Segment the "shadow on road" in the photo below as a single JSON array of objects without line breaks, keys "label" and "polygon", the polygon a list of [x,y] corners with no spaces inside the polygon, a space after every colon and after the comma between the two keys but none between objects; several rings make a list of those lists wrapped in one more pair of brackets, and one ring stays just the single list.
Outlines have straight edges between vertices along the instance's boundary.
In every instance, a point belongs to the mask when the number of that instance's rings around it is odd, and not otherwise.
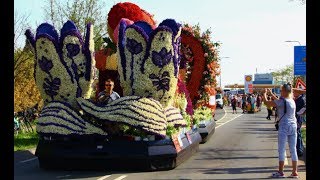
[{"label": "shadow on road", "polygon": [[254,173],[258,174],[263,173],[271,173],[275,171],[276,168],[277,170],[277,166],[272,166],[274,167],[268,166],[264,166],[266,167],[257,167],[233,168],[215,168],[209,169],[211,168],[205,169],[196,169],[199,171],[205,174],[241,174]]}]

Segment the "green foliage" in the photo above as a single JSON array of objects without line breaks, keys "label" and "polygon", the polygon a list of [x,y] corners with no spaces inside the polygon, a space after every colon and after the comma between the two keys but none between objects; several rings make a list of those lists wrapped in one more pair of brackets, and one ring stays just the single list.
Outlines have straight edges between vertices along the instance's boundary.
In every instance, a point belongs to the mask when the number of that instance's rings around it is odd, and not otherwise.
[{"label": "green foliage", "polygon": [[182,111],[182,113],[181,113],[183,117],[186,121],[187,128],[190,128],[192,124],[192,117],[187,113],[185,112],[187,111]]},{"label": "green foliage", "polygon": [[201,107],[200,107],[196,109],[195,109],[193,117],[193,124],[197,125],[201,122],[199,121],[208,120],[212,119],[212,112],[210,108],[203,106]]},{"label": "green foliage", "polygon": [[108,48],[112,50],[110,54],[116,53],[117,49],[117,47],[115,43],[113,42],[112,41],[109,37],[105,37],[104,39],[103,37],[104,42],[108,44],[104,47],[107,49]]},{"label": "green foliage", "polygon": [[94,26],[94,35],[95,49],[97,50],[101,48],[104,42],[102,38],[103,36],[107,35],[107,12],[103,11],[105,5],[103,1],[99,0],[66,0],[68,1],[62,0],[47,0],[47,4],[45,8],[46,20],[51,20],[52,24],[59,30],[67,20],[72,20],[77,26],[80,32],[84,35],[87,23],[91,22]]},{"label": "green foliage", "polygon": [[293,74],[293,65],[289,65],[285,66],[285,67],[271,73],[274,79],[276,84],[286,83],[289,82],[293,84],[294,75]]},{"label": "green foliage", "polygon": [[304,144],[306,144],[306,128],[301,128],[301,134]]},{"label": "green foliage", "polygon": [[186,111],[187,106],[188,102],[186,98],[184,93],[182,94],[178,94],[175,96],[174,103],[174,107],[179,108],[181,112]]},{"label": "green foliage", "polygon": [[142,138],[146,138],[148,135],[147,133],[139,129],[134,128],[127,125],[121,124],[118,125],[120,129],[123,133],[125,135],[138,136]]},{"label": "green foliage", "polygon": [[178,133],[179,132],[174,126],[170,125],[167,126],[166,135],[170,137],[174,134]]},{"label": "green foliage", "polygon": [[35,105],[36,104],[41,102],[41,98],[39,90],[37,88],[34,78],[33,73],[34,75],[34,56],[32,52],[26,48],[23,49],[19,48],[15,50],[14,55],[14,110],[15,112],[24,110]]},{"label": "green foliage", "polygon": [[37,144],[39,140],[38,134],[34,131],[35,132],[25,133],[21,133],[21,132],[17,135],[14,136],[14,151],[25,150],[31,149],[36,147]]}]

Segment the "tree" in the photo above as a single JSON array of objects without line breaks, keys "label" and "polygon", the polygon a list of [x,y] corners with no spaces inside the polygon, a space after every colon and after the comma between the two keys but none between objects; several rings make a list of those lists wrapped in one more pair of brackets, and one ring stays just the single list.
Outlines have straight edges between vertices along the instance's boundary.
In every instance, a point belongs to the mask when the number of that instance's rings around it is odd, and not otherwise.
[{"label": "tree", "polygon": [[55,29],[61,29],[64,23],[68,20],[72,20],[77,26],[82,35],[84,35],[86,28],[86,24],[90,22],[94,25],[94,36],[95,48],[97,51],[101,47],[104,42],[102,38],[107,35],[107,15],[105,11],[103,11],[104,3],[99,0],[69,0],[65,1],[57,0],[47,0],[47,4],[45,8],[46,20],[50,20],[52,24],[57,28]]},{"label": "tree", "polygon": [[25,31],[29,25],[28,20],[29,16],[25,14],[20,14],[17,12],[15,12],[14,17],[14,55],[13,59],[14,63],[14,111],[21,111],[33,106],[41,101],[40,94],[38,90],[33,76],[34,68],[34,55],[31,48],[30,49],[30,45],[27,40],[23,48],[18,40],[25,39],[24,34]]},{"label": "tree", "polygon": [[279,70],[275,71],[271,73],[273,77],[275,80],[275,84],[282,84],[280,83],[288,82],[293,83],[294,76],[293,73],[293,65],[287,65],[287,66]]}]

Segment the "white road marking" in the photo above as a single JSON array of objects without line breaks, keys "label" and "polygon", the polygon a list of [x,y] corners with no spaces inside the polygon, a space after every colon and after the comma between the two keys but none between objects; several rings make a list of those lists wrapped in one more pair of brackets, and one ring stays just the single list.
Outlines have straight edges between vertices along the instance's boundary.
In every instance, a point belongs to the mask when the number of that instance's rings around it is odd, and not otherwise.
[{"label": "white road marking", "polygon": [[223,117],[216,121],[219,121],[223,119],[224,119],[227,114],[227,110],[226,112],[225,108],[223,108],[224,112],[225,112]]},{"label": "white road marking", "polygon": [[69,177],[72,175],[64,175],[62,176],[58,176],[55,178],[59,179]]},{"label": "white road marking", "polygon": [[106,175],[104,176],[103,176],[97,179],[98,180],[103,180],[111,176],[112,175]]},{"label": "white road marking", "polygon": [[121,180],[127,177],[127,175],[123,175],[119,177],[113,180]]},{"label": "white road marking", "polygon": [[36,158],[27,159],[29,160],[20,161],[20,163],[24,163],[38,159],[38,157],[34,157]]},{"label": "white road marking", "polygon": [[234,120],[239,117],[243,115],[244,114],[241,114],[237,116],[232,119],[225,122],[221,124],[218,124],[220,125],[216,127],[216,129],[220,127],[221,126],[222,126],[227,123]]}]

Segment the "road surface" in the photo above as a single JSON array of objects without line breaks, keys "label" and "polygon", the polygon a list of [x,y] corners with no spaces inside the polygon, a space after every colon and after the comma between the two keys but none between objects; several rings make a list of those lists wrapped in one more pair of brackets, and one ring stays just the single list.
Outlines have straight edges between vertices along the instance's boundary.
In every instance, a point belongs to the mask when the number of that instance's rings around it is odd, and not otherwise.
[{"label": "road surface", "polygon": [[[270,174],[276,170],[278,162],[277,143],[277,131],[275,131],[273,121],[266,120],[266,108],[261,112],[254,114],[241,114],[240,110],[238,114],[232,114],[231,107],[225,107],[225,109],[217,109],[215,118],[217,123],[216,133],[211,137],[207,143],[201,144],[199,152],[178,167],[170,171],[148,172],[112,172],[72,171],[46,171],[39,169],[37,158],[30,151],[15,153],[15,172],[14,176],[16,180],[30,180],[71,179],[102,180],[119,180],[123,179],[127,180],[156,179],[241,179],[271,179]],[[300,179],[305,179],[305,166],[304,161],[299,160],[299,169]],[[290,176],[290,166],[285,167],[285,174]],[[290,157],[286,164],[290,163]],[[287,152],[288,156],[291,153]]]}]

